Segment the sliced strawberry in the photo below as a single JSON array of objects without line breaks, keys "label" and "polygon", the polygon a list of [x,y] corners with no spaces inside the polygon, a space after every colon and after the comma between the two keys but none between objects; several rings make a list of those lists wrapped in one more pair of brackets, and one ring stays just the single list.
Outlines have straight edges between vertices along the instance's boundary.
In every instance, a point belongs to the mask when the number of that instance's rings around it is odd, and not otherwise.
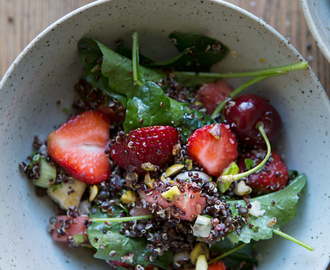
[{"label": "sliced strawberry", "polygon": [[198,89],[197,95],[197,99],[201,101],[202,101],[203,105],[207,110],[207,114],[211,115],[215,109],[224,99],[230,95],[233,90],[233,88],[223,81],[221,80],[214,83],[209,82],[203,85],[199,91]]},{"label": "sliced strawberry", "polygon": [[216,261],[216,262],[209,265],[207,269],[208,270],[226,270],[225,264],[220,260],[218,261]]},{"label": "sliced strawberry", "polygon": [[[200,196],[202,192],[198,191],[196,192],[192,187],[195,185],[192,183],[187,184],[181,192],[179,199],[171,202],[162,197],[161,193],[162,189],[156,182],[153,189],[147,191],[138,191],[143,203],[143,200],[151,205],[157,202],[163,209],[165,211],[166,215],[170,213],[179,213],[178,218],[191,221],[195,219],[199,215],[201,214],[204,209],[206,205],[206,198]],[[179,208],[179,211],[175,210],[176,212],[172,212],[174,208]],[[175,206],[173,209],[173,205]]]},{"label": "sliced strawberry", "polygon": [[187,153],[193,160],[202,165],[206,173],[216,177],[220,176],[223,170],[230,165],[230,163],[236,160],[238,155],[237,148],[237,143],[235,137],[226,125],[222,124],[215,124],[211,125],[207,125],[201,128],[196,130],[189,138],[187,144]]},{"label": "sliced strawberry", "polygon": [[122,137],[116,137],[116,143],[111,146],[111,158],[119,164],[119,166],[127,170],[131,166],[135,167],[135,172],[141,175],[143,175],[147,172],[141,168],[141,164],[149,162],[156,166],[163,167],[171,159],[173,146],[178,143],[178,132],[175,128],[168,126],[154,126],[150,127],[146,127],[137,129],[130,132]]},{"label": "sliced strawberry", "polygon": [[64,215],[62,216],[57,216],[57,222],[56,222],[54,230],[52,234],[52,237],[54,241],[65,242],[70,238],[78,234],[84,236],[88,241],[87,226],[89,220],[89,216],[78,216],[75,218]]},{"label": "sliced strawberry", "polygon": [[[263,169],[257,173],[249,174],[247,184],[258,191],[261,191],[267,193],[276,191],[284,188],[286,185],[289,178],[288,174],[288,170],[285,164],[280,157],[276,152],[272,151],[271,156],[266,163]],[[247,171],[258,164],[263,160],[266,155],[266,151],[261,149],[253,150],[248,152],[238,159],[238,165],[241,172]]]},{"label": "sliced strawberry", "polygon": [[48,137],[48,147],[49,153],[57,163],[61,166],[74,178],[88,184],[97,184],[109,178],[110,174],[109,156],[104,152],[108,150],[109,138],[109,120],[105,116],[98,112],[87,111],[71,119],[60,127],[60,128],[52,132]]}]

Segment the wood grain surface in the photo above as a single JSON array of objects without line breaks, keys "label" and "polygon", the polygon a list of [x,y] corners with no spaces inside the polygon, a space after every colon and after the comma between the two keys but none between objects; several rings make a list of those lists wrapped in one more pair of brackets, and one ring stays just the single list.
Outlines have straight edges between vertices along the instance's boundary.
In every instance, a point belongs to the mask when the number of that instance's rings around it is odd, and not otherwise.
[{"label": "wood grain surface", "polygon": [[[0,0],[0,78],[2,77],[12,62],[27,44],[44,29],[59,18],[75,9],[91,2],[90,0]],[[325,89],[330,98],[330,65],[322,54],[309,30],[303,14],[299,0],[230,0],[229,2],[241,7],[267,22],[292,43],[292,44],[302,55],[309,63]]]}]

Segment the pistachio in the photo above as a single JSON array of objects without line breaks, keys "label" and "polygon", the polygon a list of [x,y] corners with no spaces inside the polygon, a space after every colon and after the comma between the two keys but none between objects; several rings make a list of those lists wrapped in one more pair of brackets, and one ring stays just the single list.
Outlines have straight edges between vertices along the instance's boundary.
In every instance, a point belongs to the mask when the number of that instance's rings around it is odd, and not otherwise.
[{"label": "pistachio", "polygon": [[92,185],[94,186],[90,186],[90,190],[89,201],[92,202],[94,200],[98,193],[98,189],[97,185]]},{"label": "pistachio", "polygon": [[208,260],[209,258],[209,251],[206,243],[202,242],[198,242],[193,249],[190,254],[191,263],[196,264],[198,257],[201,255],[205,256],[205,259]]},{"label": "pistachio", "polygon": [[165,177],[170,177],[180,172],[184,167],[184,165],[182,164],[175,164],[166,169],[165,173]]},{"label": "pistachio", "polygon": [[169,190],[168,190],[164,192],[161,194],[163,198],[164,198],[171,201],[175,201],[179,200],[179,199],[181,195],[179,188],[176,186],[171,187]]},{"label": "pistachio", "polygon": [[130,190],[126,191],[121,197],[121,199],[122,203],[126,204],[130,204],[135,202],[137,199],[137,195],[134,191]]}]

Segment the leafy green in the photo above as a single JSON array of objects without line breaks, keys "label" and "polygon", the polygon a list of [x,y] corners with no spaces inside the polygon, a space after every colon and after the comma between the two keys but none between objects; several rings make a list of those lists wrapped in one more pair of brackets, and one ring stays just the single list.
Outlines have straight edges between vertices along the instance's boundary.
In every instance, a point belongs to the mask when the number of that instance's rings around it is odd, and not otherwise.
[{"label": "leafy green", "polygon": [[166,68],[173,68],[179,71],[195,71],[193,72],[209,71],[211,66],[219,62],[226,56],[229,51],[228,47],[223,44],[219,41],[215,39],[199,34],[193,34],[186,37],[181,37],[178,33],[174,32],[169,35],[172,42],[181,53],[181,54],[171,59],[170,59],[155,63],[147,64],[147,66]]},{"label": "leafy green", "polygon": [[[132,255],[132,264],[139,264],[143,266],[146,266],[150,264],[150,260],[145,260],[144,256],[150,256],[153,254],[147,250],[147,240],[144,238],[131,238],[123,235],[119,232],[121,227],[121,223],[113,223],[109,226],[104,223],[99,223],[93,222],[88,228],[88,236],[90,242],[96,250],[94,257],[100,259],[114,261],[122,261],[122,257]],[[166,251],[163,256],[155,258],[153,262],[154,265],[167,269],[172,261],[173,255],[171,251]],[[92,214],[93,210],[90,215],[91,218],[106,218],[109,216],[105,213],[101,213],[99,209],[95,206],[96,213]],[[110,256],[110,251],[115,251],[114,256]]]},{"label": "leafy green", "polygon": [[169,125],[181,128],[181,135],[185,142],[193,131],[204,126],[205,125],[215,123],[210,117],[198,111],[189,108],[187,105],[174,100],[166,96],[161,88],[156,84],[150,81],[144,83],[136,92],[134,97],[127,102],[126,118],[123,126],[126,133],[127,132],[142,127],[158,125]]},{"label": "leafy green", "polygon": [[[225,264],[227,270],[234,269],[240,269],[239,267],[242,262],[244,262],[245,267],[242,269],[253,269],[253,265],[257,265],[257,260],[256,260],[254,255],[254,251],[256,244],[256,242],[252,241],[250,245],[246,245],[242,248],[241,248],[236,251],[221,259]],[[214,252],[219,253],[219,254],[228,252],[237,247],[242,243],[236,244],[232,244],[226,237],[225,239],[218,242],[210,247],[210,252]]]},{"label": "leafy green", "polygon": [[[299,198],[299,194],[303,188],[307,180],[305,174],[301,174],[293,180],[285,189],[272,193],[254,198],[250,200],[251,202],[255,201],[259,201],[261,205],[261,210],[267,210],[262,216],[257,217],[250,215],[250,219],[249,224],[254,225],[251,230],[248,225],[243,226],[241,234],[239,236],[235,230],[228,234],[228,239],[233,243],[237,243],[241,241],[245,243],[250,243],[251,239],[257,241],[263,239],[271,239],[273,235],[273,229],[280,229],[280,226],[290,221],[295,217],[297,212],[296,207]],[[234,207],[235,202],[244,207],[247,204],[242,200],[237,201],[228,201],[232,211],[232,215],[234,216],[238,215],[238,209]],[[277,222],[272,228],[267,225],[275,216]]]},{"label": "leafy green", "polygon": [[[127,100],[133,98],[135,92],[140,87],[136,85],[135,86],[132,74],[132,61],[129,59],[118,54],[102,44],[93,39],[86,38],[79,40],[78,47],[79,57],[85,67],[84,77],[89,84],[106,92],[112,97],[117,99],[126,107]],[[141,67],[145,80],[157,82],[158,81],[166,76],[162,71],[141,66]],[[97,64],[99,59],[103,59],[101,64]]]}]

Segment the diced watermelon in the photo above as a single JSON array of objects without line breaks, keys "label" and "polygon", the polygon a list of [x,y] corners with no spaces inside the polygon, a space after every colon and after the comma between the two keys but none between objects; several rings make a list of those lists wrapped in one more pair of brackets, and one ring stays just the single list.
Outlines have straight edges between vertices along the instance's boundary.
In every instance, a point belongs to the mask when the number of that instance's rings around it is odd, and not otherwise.
[{"label": "diced watermelon", "polygon": [[[52,234],[52,237],[54,241],[65,242],[67,241],[69,236],[73,236],[79,234],[85,236],[87,240],[88,238],[87,229],[86,225],[89,220],[89,216],[78,216],[75,218],[69,217],[65,215],[61,215],[63,216],[57,216],[57,221],[55,225],[55,228]],[[70,223],[68,228],[66,229],[64,225]]]},{"label": "diced watermelon", "polygon": [[[163,209],[170,209],[173,204],[181,210],[179,211],[185,213],[178,215],[178,218],[191,221],[195,219],[199,215],[201,214],[206,205],[206,201],[205,197],[201,197],[201,192],[193,192],[192,190],[188,190],[188,186],[184,187],[185,191],[181,193],[180,197],[177,201],[173,201],[169,203],[166,199],[162,197],[161,192],[155,189],[151,191],[153,191],[151,195],[146,195],[150,192],[139,191],[140,197],[148,203],[152,204],[158,202]],[[154,199],[156,194],[157,198],[156,200]],[[193,184],[188,184],[191,185]]]}]

